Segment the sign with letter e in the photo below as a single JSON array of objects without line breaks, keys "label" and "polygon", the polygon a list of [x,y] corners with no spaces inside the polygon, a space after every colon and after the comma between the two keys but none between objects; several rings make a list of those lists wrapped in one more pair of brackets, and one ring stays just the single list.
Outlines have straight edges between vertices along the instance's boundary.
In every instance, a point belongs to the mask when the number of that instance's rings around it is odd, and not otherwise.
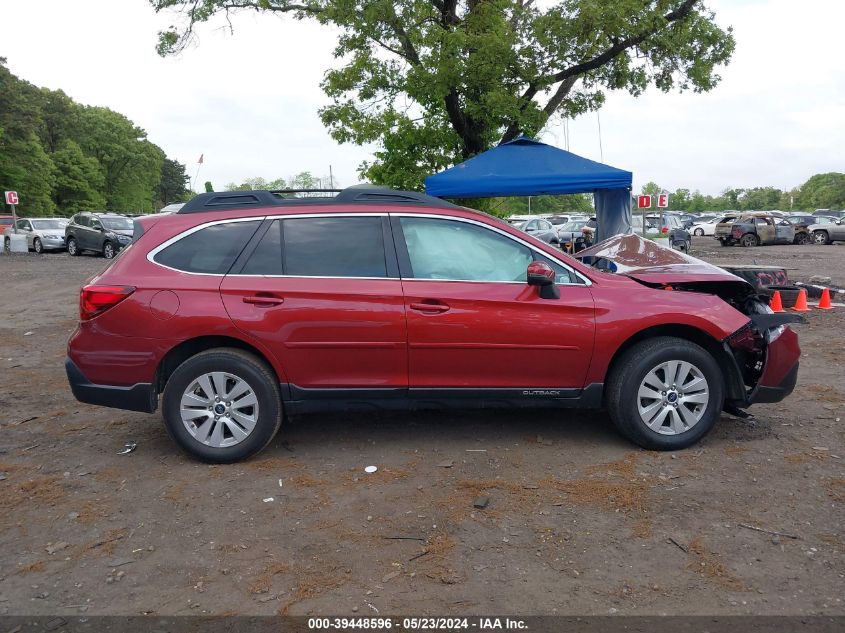
[{"label": "sign with letter e", "polygon": [[669,205],[669,195],[665,193],[658,194],[657,206],[663,208],[667,208]]}]

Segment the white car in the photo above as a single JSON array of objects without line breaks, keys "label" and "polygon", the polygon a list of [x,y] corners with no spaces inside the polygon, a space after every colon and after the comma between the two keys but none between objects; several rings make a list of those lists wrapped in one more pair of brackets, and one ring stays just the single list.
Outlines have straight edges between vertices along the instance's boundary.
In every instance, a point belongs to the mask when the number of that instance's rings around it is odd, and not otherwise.
[{"label": "white car", "polygon": [[722,221],[725,216],[718,216],[718,217],[702,222],[696,222],[689,228],[689,232],[694,236],[698,237],[703,236],[714,236],[715,226]]},{"label": "white car", "polygon": [[[49,250],[60,250],[65,248],[65,228],[70,220],[66,218],[19,218],[17,222],[18,233],[26,237],[28,250],[34,250],[37,254]],[[4,232],[5,238],[4,246],[8,249],[10,242],[10,236],[14,230],[10,227]]]}]

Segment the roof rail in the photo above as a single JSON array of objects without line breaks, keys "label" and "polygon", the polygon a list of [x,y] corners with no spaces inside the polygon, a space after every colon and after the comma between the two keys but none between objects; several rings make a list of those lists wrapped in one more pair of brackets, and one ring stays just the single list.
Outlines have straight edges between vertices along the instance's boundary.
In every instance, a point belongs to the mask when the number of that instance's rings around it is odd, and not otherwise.
[{"label": "roof rail", "polygon": [[198,194],[177,211],[177,215],[220,210],[225,210],[279,206],[292,206],[354,204],[381,204],[427,206],[441,208],[460,208],[442,199],[415,192],[395,190],[389,188],[370,185],[358,185],[342,189],[289,189],[216,192]]}]

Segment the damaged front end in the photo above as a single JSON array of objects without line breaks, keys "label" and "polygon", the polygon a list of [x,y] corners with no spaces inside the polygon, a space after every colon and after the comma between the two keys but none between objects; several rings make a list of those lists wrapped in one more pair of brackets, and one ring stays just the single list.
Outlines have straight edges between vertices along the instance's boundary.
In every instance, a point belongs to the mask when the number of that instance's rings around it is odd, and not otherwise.
[{"label": "damaged front end", "polygon": [[805,321],[799,314],[773,313],[769,305],[770,296],[758,293],[750,283],[718,267],[681,252],[660,246],[654,242],[633,234],[615,236],[578,253],[576,258],[602,271],[624,275],[650,288],[711,294],[719,297],[727,304],[749,318],[747,323],[722,341],[719,361],[725,372],[726,391],[725,410],[733,414],[744,415],[739,409],[756,402],[777,402],[787,396],[796,384],[800,350],[796,334],[787,325]]}]

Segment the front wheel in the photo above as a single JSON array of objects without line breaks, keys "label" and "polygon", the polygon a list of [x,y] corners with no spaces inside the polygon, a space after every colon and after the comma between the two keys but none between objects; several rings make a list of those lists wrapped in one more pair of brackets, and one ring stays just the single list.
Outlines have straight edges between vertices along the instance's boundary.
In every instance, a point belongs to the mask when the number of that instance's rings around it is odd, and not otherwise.
[{"label": "front wheel", "polygon": [[829,237],[827,232],[822,230],[816,230],[813,234],[813,243],[820,245],[825,245],[829,243]]},{"label": "front wheel", "polygon": [[625,352],[614,364],[609,377],[606,401],[611,418],[620,433],[633,442],[645,448],[655,450],[675,450],[685,448],[695,443],[711,430],[722,409],[724,394],[723,376],[716,361],[705,349],[688,340],[672,337],[657,337],[640,342]]},{"label": "front wheel", "polygon": [[75,238],[72,237],[67,240],[67,251],[70,256],[76,256],[80,255],[78,244]]},{"label": "front wheel", "polygon": [[33,244],[34,251],[38,254],[44,253],[43,252],[43,245],[40,239],[39,238],[35,238]]},{"label": "front wheel", "polygon": [[182,449],[200,460],[218,463],[227,463],[246,459],[263,449],[272,439],[280,427],[282,416],[281,396],[278,381],[269,366],[252,354],[233,348],[220,348],[199,353],[182,363],[170,377],[165,388],[162,403],[163,416],[167,431]]},{"label": "front wheel", "polygon": [[114,258],[115,254],[115,249],[114,245],[110,242],[105,242],[103,246],[103,255],[105,259],[110,260]]},{"label": "front wheel", "polygon": [[795,245],[805,245],[810,243],[811,239],[808,233],[804,232],[795,235],[794,240]]}]

